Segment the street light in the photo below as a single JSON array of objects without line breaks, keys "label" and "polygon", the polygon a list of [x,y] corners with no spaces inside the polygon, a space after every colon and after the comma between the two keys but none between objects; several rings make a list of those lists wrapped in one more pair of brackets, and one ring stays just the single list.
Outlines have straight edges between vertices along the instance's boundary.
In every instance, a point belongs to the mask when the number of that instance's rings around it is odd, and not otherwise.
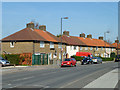
[{"label": "street light", "polygon": [[68,19],[68,17],[62,17],[61,20],[61,64],[62,62],[62,20],[64,19]]},{"label": "street light", "polygon": [[106,60],[106,33],[110,33],[110,31],[106,31],[105,33],[104,31],[105,43],[105,62]]}]

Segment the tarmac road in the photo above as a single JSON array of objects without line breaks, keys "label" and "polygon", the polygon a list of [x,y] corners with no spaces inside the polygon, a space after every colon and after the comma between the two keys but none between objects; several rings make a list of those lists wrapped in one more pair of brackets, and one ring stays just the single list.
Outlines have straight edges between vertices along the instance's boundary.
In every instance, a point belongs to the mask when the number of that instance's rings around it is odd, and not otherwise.
[{"label": "tarmac road", "polygon": [[2,80],[2,88],[7,88],[5,89],[12,88],[34,88],[33,90],[35,90],[35,88],[58,88],[58,89],[63,88],[82,88],[84,87],[93,81],[97,79],[107,73],[117,68],[118,68],[118,63],[110,62],[101,64],[86,65],[82,65],[78,64],[77,67],[60,67],[54,68],[48,67],[48,69],[40,69],[39,66],[36,68],[34,66],[33,70],[30,66],[30,70],[28,67],[28,70],[24,70],[19,72],[19,69],[18,71],[14,73],[10,73],[4,74],[4,72],[3,71]]}]

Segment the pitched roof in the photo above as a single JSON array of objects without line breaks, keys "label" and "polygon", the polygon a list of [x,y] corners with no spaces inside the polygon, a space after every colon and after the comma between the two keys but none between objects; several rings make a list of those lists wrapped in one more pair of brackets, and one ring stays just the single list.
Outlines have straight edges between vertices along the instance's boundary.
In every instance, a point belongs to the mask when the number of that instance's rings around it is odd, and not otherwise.
[{"label": "pitched roof", "polygon": [[[35,33],[36,32],[41,36],[48,41],[57,42],[61,42],[60,38],[57,37],[50,33],[51,32],[41,30],[39,29],[34,29]],[[62,42],[65,43],[64,39]]]},{"label": "pitched roof", "polygon": [[68,43],[66,44],[73,45],[81,45],[88,46],[92,46],[105,47],[105,46],[108,47],[115,47],[113,45],[109,43],[99,39],[93,39],[80,37],[72,36],[66,36],[64,35],[62,36],[63,40],[64,40]]},{"label": "pitched roof", "polygon": [[46,41],[46,39],[45,39],[39,35],[39,34],[35,32],[30,28],[26,28],[24,29],[19,31],[6,37],[1,40],[4,41],[12,41],[16,40],[14,41],[21,40],[35,40]]},{"label": "pitched roof", "polygon": [[[117,43],[113,43],[112,45],[117,48]],[[118,49],[120,49],[120,42],[118,45]]]}]

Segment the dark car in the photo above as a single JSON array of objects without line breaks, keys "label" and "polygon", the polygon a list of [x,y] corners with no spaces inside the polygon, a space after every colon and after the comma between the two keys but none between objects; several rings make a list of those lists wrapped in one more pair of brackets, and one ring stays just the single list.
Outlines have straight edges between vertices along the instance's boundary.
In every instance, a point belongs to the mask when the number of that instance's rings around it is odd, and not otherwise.
[{"label": "dark car", "polygon": [[73,58],[66,58],[66,60],[65,58],[63,62],[62,60],[61,67],[64,66],[76,66],[76,64],[77,64],[75,59]]},{"label": "dark car", "polygon": [[1,57],[0,58],[0,64],[2,64],[2,66],[10,65],[10,62],[7,60]]},{"label": "dark car", "polygon": [[93,64],[93,62],[92,58],[88,57],[86,57],[81,61],[81,65],[88,64]]},{"label": "dark car", "polygon": [[120,61],[120,57],[116,57],[115,60],[115,62],[119,62]]}]

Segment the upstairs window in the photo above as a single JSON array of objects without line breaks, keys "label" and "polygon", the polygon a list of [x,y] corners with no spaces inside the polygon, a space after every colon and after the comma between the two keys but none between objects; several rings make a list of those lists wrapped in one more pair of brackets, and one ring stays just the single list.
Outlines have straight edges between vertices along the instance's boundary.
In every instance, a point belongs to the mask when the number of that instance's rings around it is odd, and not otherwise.
[{"label": "upstairs window", "polygon": [[74,50],[78,49],[77,48],[77,46],[74,46]]},{"label": "upstairs window", "polygon": [[82,50],[82,46],[80,46],[80,50]]},{"label": "upstairs window", "polygon": [[52,42],[50,42],[50,48],[54,48],[54,43]]},{"label": "upstairs window", "polygon": [[98,50],[98,47],[96,47],[96,50]]},{"label": "upstairs window", "polygon": [[43,41],[40,42],[40,47],[43,48],[44,48],[45,45]]},{"label": "upstairs window", "polygon": [[92,50],[94,48],[92,47],[89,49]]},{"label": "upstairs window", "polygon": [[62,44],[60,42],[58,45],[58,48],[61,48],[62,46]]},{"label": "upstairs window", "polygon": [[14,46],[14,42],[10,42],[10,47],[13,48]]},{"label": "upstairs window", "polygon": [[88,47],[85,47],[85,50],[88,50]]},{"label": "upstairs window", "polygon": [[103,50],[103,47],[101,47],[101,50]]}]

